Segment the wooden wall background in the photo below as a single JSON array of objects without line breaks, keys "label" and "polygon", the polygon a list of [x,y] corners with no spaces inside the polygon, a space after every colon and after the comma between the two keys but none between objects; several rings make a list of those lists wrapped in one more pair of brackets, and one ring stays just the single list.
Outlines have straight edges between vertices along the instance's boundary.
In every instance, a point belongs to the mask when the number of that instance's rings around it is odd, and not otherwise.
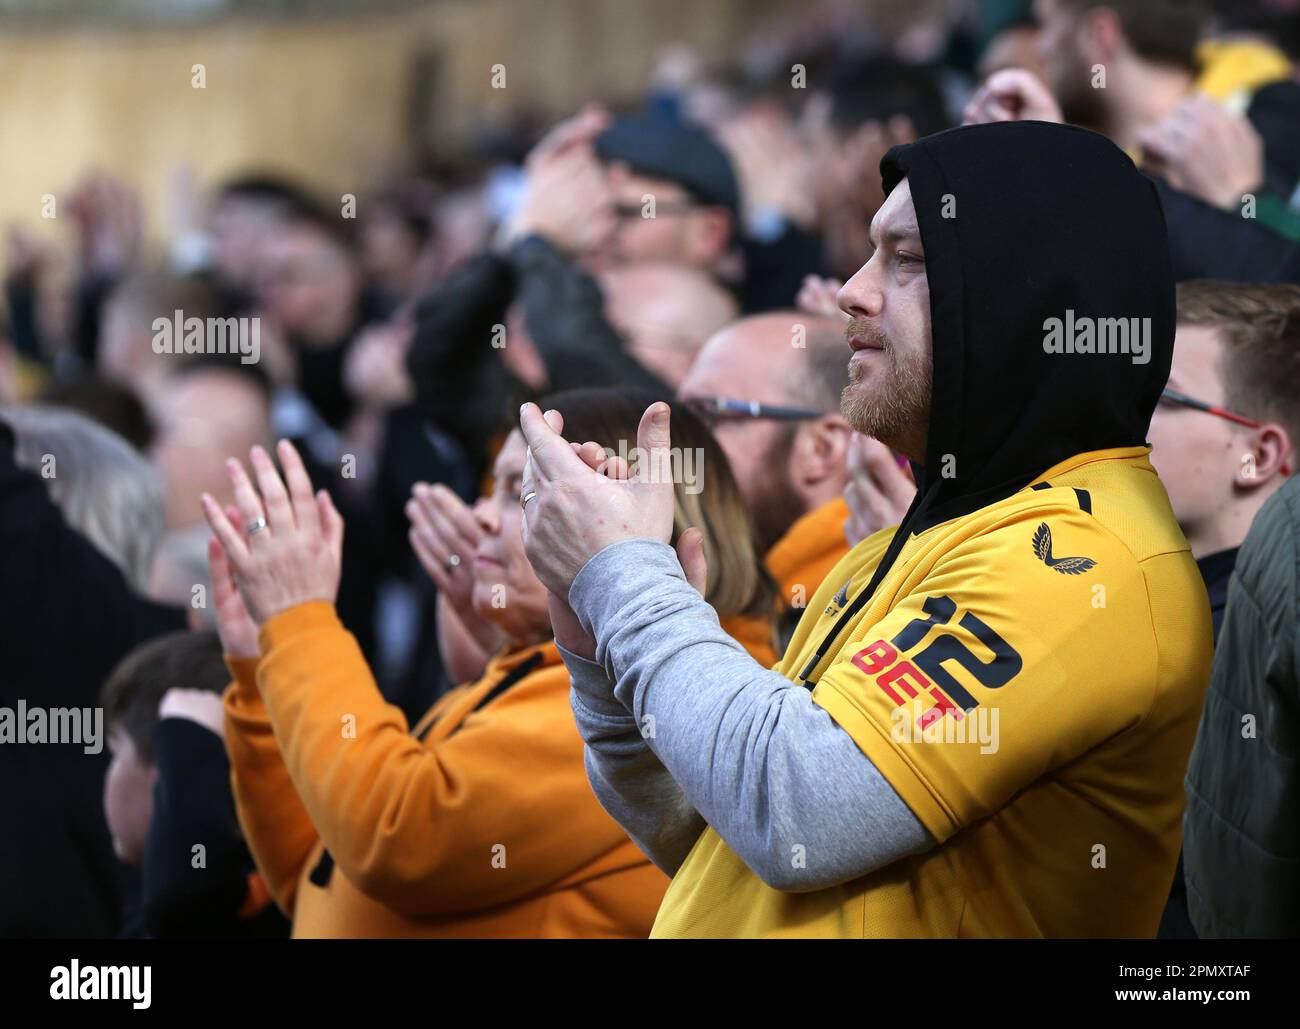
[{"label": "wooden wall background", "polygon": [[[40,217],[42,194],[60,196],[83,171],[97,167],[125,176],[142,190],[152,238],[167,228],[170,172],[180,163],[189,167],[200,186],[249,168],[274,169],[300,176],[327,196],[358,191],[401,150],[414,59],[431,51],[440,55],[440,85],[432,112],[440,133],[455,134],[474,112],[489,112],[522,99],[562,113],[597,91],[629,92],[641,86],[659,46],[686,39],[707,55],[724,53],[775,0],[443,0],[413,9],[296,19],[233,18],[186,27],[0,23],[0,229],[16,222],[38,233],[68,236]],[[507,89],[491,89],[491,66],[506,65]],[[206,68],[206,89],[191,88],[191,67],[199,63]]]}]

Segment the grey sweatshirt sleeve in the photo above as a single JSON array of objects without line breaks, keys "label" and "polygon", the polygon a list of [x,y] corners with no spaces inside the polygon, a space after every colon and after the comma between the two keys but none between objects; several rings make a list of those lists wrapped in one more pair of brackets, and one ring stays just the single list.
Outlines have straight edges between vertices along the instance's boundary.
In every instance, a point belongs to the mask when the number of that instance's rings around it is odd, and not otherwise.
[{"label": "grey sweatshirt sleeve", "polygon": [[[687,582],[672,547],[647,540],[630,540],[605,548],[583,567],[571,587],[569,601],[582,624],[597,642],[597,659],[609,678],[606,687],[632,720],[621,728],[637,733],[680,788],[683,800],[667,793],[661,782],[649,789],[628,763],[627,753],[611,754],[609,739],[588,740],[588,764],[599,772],[591,781],[606,808],[633,834],[663,842],[665,863],[679,853],[683,805],[695,810],[763,881],[775,889],[792,892],[817,890],[849,881],[934,844],[928,833],[855,742],[803,688],[758,664],[722,630],[712,609]],[[631,827],[616,812],[626,807],[638,809]],[[584,703],[595,687],[588,678],[577,698]],[[603,718],[613,711],[606,696]]]},{"label": "grey sweatshirt sleeve", "polygon": [[635,719],[613,695],[613,687],[602,667],[559,647],[571,679],[570,699],[577,725],[586,744],[585,761],[587,774],[596,795],[608,813],[625,829],[634,843],[667,875],[673,877],[706,826],[682,790],[650,748]]}]

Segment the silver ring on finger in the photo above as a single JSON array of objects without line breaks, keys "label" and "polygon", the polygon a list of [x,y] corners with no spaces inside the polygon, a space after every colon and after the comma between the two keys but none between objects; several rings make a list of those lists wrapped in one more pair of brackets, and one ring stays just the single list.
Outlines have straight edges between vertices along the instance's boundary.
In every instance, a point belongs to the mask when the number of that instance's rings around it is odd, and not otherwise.
[{"label": "silver ring on finger", "polygon": [[525,509],[529,502],[537,496],[536,491],[529,491],[522,496],[521,501],[521,507]]},{"label": "silver ring on finger", "polygon": [[460,566],[462,562],[459,555],[452,553],[447,558],[444,564],[447,570],[450,571]]},{"label": "silver ring on finger", "polygon": [[268,523],[264,517],[259,517],[258,519],[247,524],[246,529],[247,536],[251,538],[252,536],[268,527]]}]

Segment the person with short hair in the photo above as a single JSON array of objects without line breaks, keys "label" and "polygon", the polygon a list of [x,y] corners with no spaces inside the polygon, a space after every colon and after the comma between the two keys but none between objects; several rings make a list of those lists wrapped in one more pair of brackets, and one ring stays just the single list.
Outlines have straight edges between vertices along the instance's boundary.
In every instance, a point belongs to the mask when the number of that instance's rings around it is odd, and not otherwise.
[{"label": "person with short hair", "polygon": [[204,321],[218,314],[218,302],[214,291],[200,279],[151,270],[132,271],[115,284],[105,299],[100,320],[96,367],[100,375],[110,383],[132,390],[151,413],[155,410],[172,377],[188,356],[181,351],[181,340],[171,342],[176,352],[159,353],[154,347],[159,335],[155,322],[161,319],[170,328],[179,310],[182,320],[197,319]]},{"label": "person with short hair", "polygon": [[1295,446],[1300,437],[1300,401],[1294,386],[1300,379],[1300,286],[1277,284],[1256,285],[1196,280],[1178,285],[1178,321],[1171,375],[1151,424],[1152,460],[1169,492],[1171,504],[1206,581],[1217,634],[1235,554],[1261,507],[1295,469]]},{"label": "person with short hair", "polygon": [[156,411],[156,435],[150,453],[164,483],[166,524],[169,531],[185,530],[202,521],[193,497],[205,490],[227,499],[224,459],[228,455],[268,441],[272,433],[272,397],[270,385],[255,367],[208,359],[186,363],[175,371]]},{"label": "person with short hair", "polygon": [[1199,0],[1036,0],[1035,7],[1040,27],[1038,45],[1047,82],[1067,121],[1104,133],[1127,151],[1135,149],[1140,128],[1164,119],[1191,92],[1200,67],[1196,50],[1208,25],[1209,7]]},{"label": "person with short hair", "polygon": [[1287,56],[1267,41],[1245,38],[1201,39],[1210,29],[1208,5],[1197,0],[1035,0],[1045,84],[1024,68],[1005,68],[994,73],[973,95],[963,115],[968,125],[1026,119],[1077,124],[1105,133],[1156,177],[1166,217],[1176,279],[1211,278],[1258,282],[1293,282],[1300,273],[1300,220],[1290,205],[1300,174],[1293,143],[1300,114],[1300,89]]},{"label": "person with short hair", "polygon": [[[850,381],[841,406],[847,423],[908,457],[919,470],[916,497],[899,526],[862,540],[817,588],[781,662],[769,671],[720,632],[670,545],[670,490],[649,476],[614,482],[599,473],[556,418],[527,403],[520,418],[530,448],[524,528],[528,557],[551,594],[552,620],[574,682],[572,699],[594,791],[672,881],[652,933],[659,937],[1062,937],[1154,935],[1175,866],[1185,799],[1181,782],[1209,674],[1210,620],[1203,585],[1148,455],[1146,431],[1168,374],[1174,334],[1174,290],[1161,207],[1154,188],[1105,137],[1069,126],[1016,122],[956,128],[891,150],[880,165],[886,200],[872,223],[873,255],[838,294],[849,321]],[[644,412],[638,444],[648,454],[671,452],[670,411],[659,403]],[[1098,348],[1098,327],[1124,317],[1137,325],[1121,342],[1113,325]]]},{"label": "person with short hair", "polygon": [[[1215,640],[1219,635],[1239,548],[1262,507],[1285,483],[1295,467],[1295,441],[1300,438],[1300,402],[1293,385],[1300,380],[1300,286],[1262,285],[1196,280],[1178,285],[1178,325],[1170,378],[1151,424],[1152,460],[1168,490],[1172,507],[1186,536],[1208,592]],[[1181,859],[1160,928],[1161,938],[1190,938],[1196,935],[1188,914]]]},{"label": "person with short hair", "polygon": [[[838,411],[841,393],[848,384],[844,321],[787,309],[739,319],[713,335],[698,356],[677,393],[682,403],[708,422],[728,458],[754,514],[764,551],[777,546],[796,522],[815,511],[828,510],[826,528],[841,529],[848,514],[841,497],[847,479],[845,465],[851,429]],[[826,547],[840,547],[834,531],[816,533]],[[787,568],[774,571],[784,590]],[[805,582],[809,592],[817,582]]]},{"label": "person with short hair", "polygon": [[[700,352],[677,393],[683,403],[710,424],[731,465],[753,514],[767,567],[777,581],[783,604],[795,620],[824,577],[851,549],[846,527],[853,516],[844,494],[850,488],[849,461],[856,435],[838,410],[842,393],[849,384],[843,318],[790,310],[753,315],[735,322],[715,334]],[[896,492],[888,514],[871,527],[871,533],[901,519],[915,490],[910,478],[886,457],[893,469],[887,485]]]},{"label": "person with short hair", "polygon": [[158,937],[284,937],[288,925],[272,904],[236,822],[222,727],[221,694],[230,680],[215,631],[171,633],[135,648],[117,664],[100,693],[112,757],[104,785],[104,810],[118,858],[141,872],[140,904],[122,934]]}]

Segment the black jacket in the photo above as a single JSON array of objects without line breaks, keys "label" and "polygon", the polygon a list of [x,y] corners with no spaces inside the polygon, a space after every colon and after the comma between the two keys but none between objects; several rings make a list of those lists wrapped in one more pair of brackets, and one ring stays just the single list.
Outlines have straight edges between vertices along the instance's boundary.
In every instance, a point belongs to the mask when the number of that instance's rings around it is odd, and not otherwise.
[{"label": "black jacket", "polygon": [[[133,594],[119,569],[65,522],[38,477],[15,466],[12,430],[0,423],[0,653],[4,653],[5,673],[0,679],[0,706],[15,708],[20,697],[31,707],[97,707],[100,687],[115,663],[134,646],[159,634],[185,628],[184,612],[151,603]],[[115,934],[121,917],[120,866],[114,856],[102,809],[103,778],[108,764],[107,747],[91,755],[75,744],[1,744],[0,751],[0,937],[100,937]]]},{"label": "black jacket", "polygon": [[1197,564],[1205,584],[1210,604],[1214,636],[1217,643],[1226,607],[1230,582],[1239,552],[1238,548],[1231,548],[1198,558]]},{"label": "black jacket", "polygon": [[[1300,282],[1300,245],[1234,210],[1220,210],[1157,180],[1167,219],[1174,272],[1179,281],[1201,278],[1246,282]],[[1255,93],[1247,114],[1264,142],[1264,180],[1258,187],[1261,193],[1270,193],[1286,203],[1300,181],[1300,84],[1288,80],[1267,85]]]},{"label": "black jacket", "polygon": [[492,344],[513,300],[522,301],[527,329],[545,365],[551,392],[587,386],[615,386],[647,389],[665,396],[668,387],[625,352],[621,338],[605,317],[600,286],[546,240],[535,235],[518,242],[505,256],[489,251],[471,260],[440,288],[417,305],[415,333],[407,363],[416,386],[418,407],[434,426],[457,441],[469,456],[483,463],[487,442],[511,416],[510,400],[524,398],[502,364],[500,348]]},{"label": "black jacket", "polygon": [[1188,806],[1184,821],[1184,866],[1189,912],[1197,933],[1203,937],[1294,937],[1300,934],[1300,675],[1300,477],[1287,482],[1260,510],[1238,555],[1205,708],[1186,779]]},{"label": "black jacket", "polygon": [[257,869],[237,823],[228,760],[221,737],[188,719],[164,718],[155,725],[152,733],[158,776],[154,792],[154,808],[147,838],[141,880],[141,909],[139,921],[146,935],[154,937],[263,938],[288,937],[289,923],[266,894],[250,893],[250,879]]},{"label": "black jacket", "polygon": [[1174,272],[1178,281],[1204,278],[1253,283],[1300,282],[1300,247],[1280,235],[1233,212],[1216,208],[1153,177],[1160,195],[1168,225],[1169,243]]}]

